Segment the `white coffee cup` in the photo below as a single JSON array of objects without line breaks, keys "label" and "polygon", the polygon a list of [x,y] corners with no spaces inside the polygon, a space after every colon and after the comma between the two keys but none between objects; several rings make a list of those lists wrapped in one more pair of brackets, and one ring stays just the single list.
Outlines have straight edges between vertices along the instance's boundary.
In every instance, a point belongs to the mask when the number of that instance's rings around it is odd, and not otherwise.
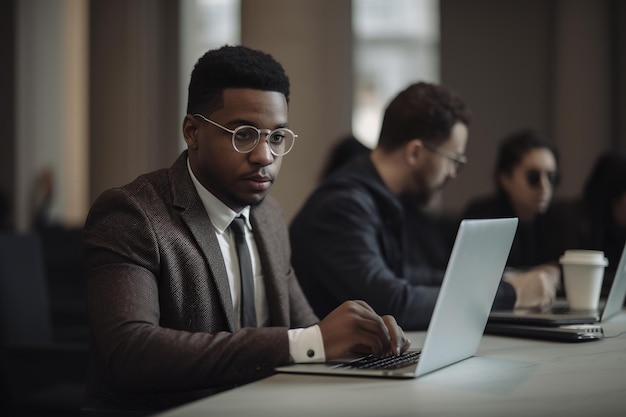
[{"label": "white coffee cup", "polygon": [[605,268],[608,264],[608,260],[604,255],[603,251],[587,250],[566,250],[564,254],[560,259],[563,271],[563,279],[566,297],[570,308],[580,310],[596,310],[598,306],[604,273]]}]

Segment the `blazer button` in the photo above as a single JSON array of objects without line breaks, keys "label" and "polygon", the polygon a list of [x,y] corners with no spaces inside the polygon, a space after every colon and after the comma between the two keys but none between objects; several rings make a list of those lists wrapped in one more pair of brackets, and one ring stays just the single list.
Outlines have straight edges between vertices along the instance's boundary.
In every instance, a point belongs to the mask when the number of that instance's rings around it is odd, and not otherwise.
[{"label": "blazer button", "polygon": [[309,358],[313,358],[315,355],[315,354],[314,350],[310,349],[307,351],[307,355]]}]

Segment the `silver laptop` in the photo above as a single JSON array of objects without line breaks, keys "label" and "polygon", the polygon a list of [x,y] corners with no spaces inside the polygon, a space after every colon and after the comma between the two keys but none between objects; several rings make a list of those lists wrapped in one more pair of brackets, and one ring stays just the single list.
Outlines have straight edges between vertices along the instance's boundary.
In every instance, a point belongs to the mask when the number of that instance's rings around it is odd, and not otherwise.
[{"label": "silver laptop", "polygon": [[[352,357],[325,363],[295,364],[276,368],[278,372],[334,375],[373,376],[393,378],[415,378],[465,359],[474,355],[480,342],[517,227],[518,218],[508,219],[463,220],[460,225],[422,349],[411,349],[400,357],[400,365],[386,364],[384,368],[372,368],[369,362],[378,358],[368,357]],[[364,361],[367,367],[361,367]],[[405,359],[409,364],[403,363]]]},{"label": "silver laptop", "polygon": [[[570,310],[567,306],[560,303],[545,310],[527,309],[520,309],[504,311],[492,311],[489,317],[489,323],[505,324],[503,323],[543,326],[557,326],[566,325],[589,324],[606,321],[617,314],[621,310],[625,300],[626,294],[626,244],[620,259],[608,297],[603,307],[596,311],[576,310]],[[491,327],[492,330],[496,327]]]}]

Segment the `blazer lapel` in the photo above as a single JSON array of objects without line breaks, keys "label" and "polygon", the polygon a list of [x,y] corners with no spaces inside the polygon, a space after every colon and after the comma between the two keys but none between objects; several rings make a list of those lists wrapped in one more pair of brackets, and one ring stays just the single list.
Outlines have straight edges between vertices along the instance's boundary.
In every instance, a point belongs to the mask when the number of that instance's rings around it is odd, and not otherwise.
[{"label": "blazer lapel", "polygon": [[170,173],[174,205],[182,209],[181,217],[193,235],[205,257],[213,279],[218,291],[221,304],[225,312],[228,322],[229,329],[232,333],[239,328],[234,316],[234,312],[226,268],[213,226],[195,189],[187,168],[187,150],[177,160],[171,168]]}]

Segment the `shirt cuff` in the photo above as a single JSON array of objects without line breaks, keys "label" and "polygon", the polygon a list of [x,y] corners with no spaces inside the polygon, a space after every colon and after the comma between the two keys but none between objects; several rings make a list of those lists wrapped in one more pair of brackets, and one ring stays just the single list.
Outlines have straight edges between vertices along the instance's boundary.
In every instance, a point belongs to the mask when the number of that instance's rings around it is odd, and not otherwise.
[{"label": "shirt cuff", "polygon": [[288,329],[289,347],[290,355],[294,363],[321,362],[325,362],[325,354],[321,332],[318,325],[316,325],[306,328]]}]

